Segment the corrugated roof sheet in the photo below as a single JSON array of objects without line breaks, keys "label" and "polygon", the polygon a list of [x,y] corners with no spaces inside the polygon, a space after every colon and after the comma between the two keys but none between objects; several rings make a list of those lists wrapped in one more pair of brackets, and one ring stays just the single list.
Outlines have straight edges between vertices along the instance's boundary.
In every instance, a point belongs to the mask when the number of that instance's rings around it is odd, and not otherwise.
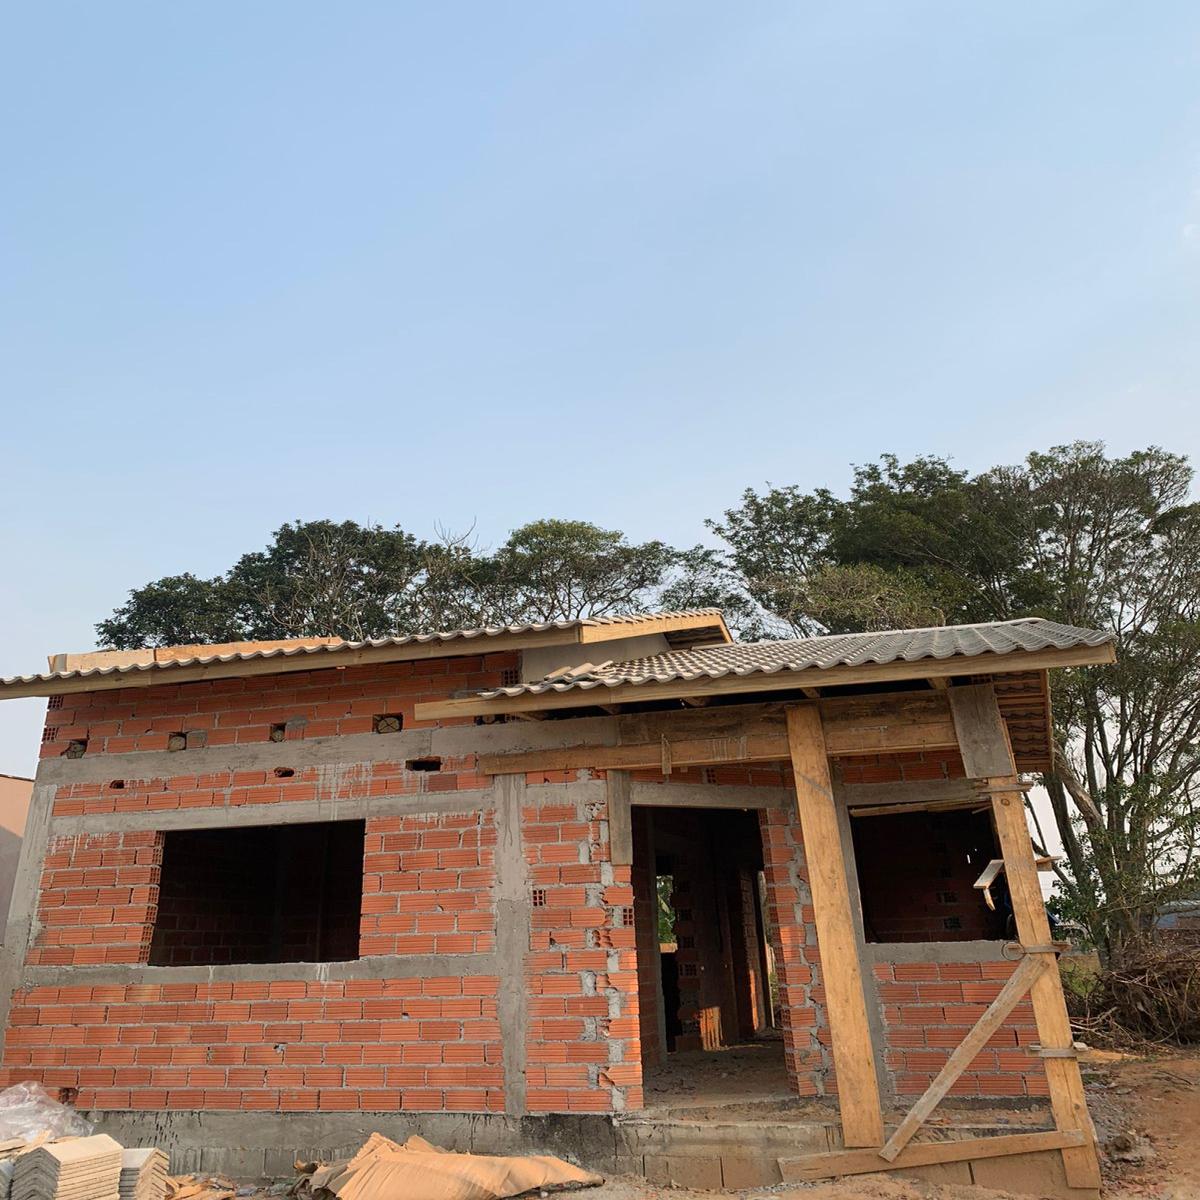
[{"label": "corrugated roof sheet", "polygon": [[1026,618],[1004,622],[895,631],[859,633],[743,644],[735,643],[675,651],[622,662],[609,662],[586,671],[578,669],[534,683],[480,692],[485,699],[581,689],[777,673],[828,670],[836,667],[951,658],[1103,645],[1114,640],[1111,634],[1068,626],[1039,618]]},{"label": "corrugated roof sheet", "polygon": [[299,638],[294,646],[271,643],[271,648],[224,654],[201,655],[122,665],[17,676],[0,680],[0,686],[47,683],[78,679],[103,679],[149,672],[167,672],[177,669],[215,664],[310,656],[317,658],[367,648],[403,647],[408,645],[462,641],[487,640],[499,637],[598,626],[629,626],[631,636],[637,636],[639,625],[663,620],[712,617],[714,626],[724,629],[724,618],[719,608],[705,608],[692,610],[600,616],[577,619],[429,632],[363,641],[337,641],[326,644],[314,645]]}]

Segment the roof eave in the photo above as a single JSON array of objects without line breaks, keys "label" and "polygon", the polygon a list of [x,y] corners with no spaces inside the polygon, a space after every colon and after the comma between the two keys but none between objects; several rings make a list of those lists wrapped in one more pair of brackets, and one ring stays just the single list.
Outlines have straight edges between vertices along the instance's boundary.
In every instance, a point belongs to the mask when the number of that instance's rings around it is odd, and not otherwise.
[{"label": "roof eave", "polygon": [[83,675],[75,672],[58,677],[0,681],[0,700],[181,684],[214,680],[344,668],[368,664],[470,656],[476,654],[598,643],[652,634],[677,635],[693,632],[699,641],[732,642],[722,615],[716,611],[686,614],[671,614],[627,622],[588,623],[587,619],[550,628],[515,631],[501,629],[464,631],[430,640],[390,645],[309,645],[287,652],[281,642],[265,653],[201,662],[153,658],[125,667],[98,667]]},{"label": "roof eave", "polygon": [[415,719],[425,721],[476,716],[531,713],[723,695],[751,695],[783,691],[981,675],[995,675],[1080,666],[1109,664],[1115,661],[1115,651],[1111,641],[1100,645],[999,654],[989,653],[837,667],[728,674],[719,677],[569,689],[486,699],[479,696],[421,703],[415,706]]}]

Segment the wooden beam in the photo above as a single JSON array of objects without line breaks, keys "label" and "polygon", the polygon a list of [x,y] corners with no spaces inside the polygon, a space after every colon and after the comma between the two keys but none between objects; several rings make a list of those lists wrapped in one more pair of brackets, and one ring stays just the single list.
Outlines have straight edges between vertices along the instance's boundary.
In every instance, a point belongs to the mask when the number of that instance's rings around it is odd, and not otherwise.
[{"label": "wooden beam", "polygon": [[828,764],[828,751],[817,704],[791,706],[787,711],[787,731],[816,929],[838,1087],[838,1098],[845,1145],[852,1147],[879,1146],[883,1141],[883,1120],[864,990],[862,967],[858,954],[846,867]]},{"label": "wooden beam", "polygon": [[878,1151],[872,1149],[839,1151],[780,1160],[785,1182],[796,1182],[925,1166],[941,1163],[964,1161],[1081,1147],[1087,1139],[1077,1131],[1046,1131],[911,1144],[903,1150],[889,1166],[881,1162]]},{"label": "wooden beam", "polygon": [[[1005,873],[1019,940],[1026,946],[1050,944],[1051,933],[1043,899],[1020,784],[993,686],[989,684],[953,689],[948,693],[968,776],[985,779],[992,796],[993,815],[1005,865]],[[1087,1144],[1063,1151],[1068,1183],[1075,1188],[1099,1188],[1100,1179],[1094,1128],[1088,1111],[1078,1062],[1074,1059],[1050,1057],[1044,1063],[1056,1125],[1062,1131],[1083,1133]],[[1058,971],[1041,973],[1030,990],[1040,1044],[1052,1050],[1072,1049],[1073,1038]]]},{"label": "wooden beam", "polygon": [[606,792],[609,828],[611,862],[615,865],[633,865],[633,842],[631,800],[631,782],[627,772],[616,770],[608,772],[606,779]]},{"label": "wooden beam", "polygon": [[857,806],[879,806],[887,804],[919,804],[958,800],[966,802],[979,799],[978,794],[969,781],[961,779],[941,779],[937,780],[885,783],[841,783],[841,797],[852,810]]},{"label": "wooden beam", "polygon": [[1024,958],[984,1013],[949,1057],[927,1089],[915,1103],[880,1152],[880,1157],[893,1163],[941,1100],[946,1096],[956,1080],[982,1050],[1036,980],[1048,968],[1050,955],[1031,955]]},{"label": "wooden beam", "polygon": [[710,640],[714,643],[728,643],[733,640],[720,613],[700,614],[680,614],[650,617],[628,622],[604,622],[592,624],[584,624],[579,627],[579,642],[586,644],[628,639],[657,634],[665,634],[690,631],[713,630],[713,636]]},{"label": "wooden beam", "polygon": [[[640,714],[619,718],[616,745],[584,744],[558,748],[481,755],[477,769],[484,774],[547,770],[598,769],[661,770],[665,739],[672,768],[739,762],[785,761],[790,757],[784,705],[747,705],[656,714]],[[954,748],[956,736],[947,698],[939,693],[926,691],[821,700],[819,706],[828,754],[838,757]]]},{"label": "wooden beam", "polygon": [[424,702],[415,705],[415,719],[425,720],[526,711],[553,711],[590,707],[606,703],[643,703],[669,699],[790,691],[795,693],[806,687],[828,688],[848,685],[934,679],[971,673],[989,674],[1038,670],[1113,662],[1116,656],[1111,643],[1095,647],[1076,647],[1068,650],[1022,651],[1009,654],[985,654],[934,660],[907,661],[743,675],[731,674],[717,678],[596,686],[482,699],[478,697]]}]

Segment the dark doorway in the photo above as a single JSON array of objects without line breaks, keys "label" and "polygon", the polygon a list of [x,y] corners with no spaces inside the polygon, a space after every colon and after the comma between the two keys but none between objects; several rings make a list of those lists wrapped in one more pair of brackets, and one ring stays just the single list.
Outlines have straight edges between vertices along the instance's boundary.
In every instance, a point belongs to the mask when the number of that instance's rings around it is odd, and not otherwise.
[{"label": "dark doorway", "polygon": [[697,1093],[697,1078],[726,1079],[739,1066],[732,1061],[740,1054],[753,1060],[755,1072],[769,1076],[779,1090],[786,1089],[782,1046],[774,1027],[771,999],[771,956],[766,944],[760,888],[764,857],[757,812],[731,809],[634,807],[634,862],[633,867],[642,1055],[648,1105],[660,1103],[686,1073],[688,1093]]}]

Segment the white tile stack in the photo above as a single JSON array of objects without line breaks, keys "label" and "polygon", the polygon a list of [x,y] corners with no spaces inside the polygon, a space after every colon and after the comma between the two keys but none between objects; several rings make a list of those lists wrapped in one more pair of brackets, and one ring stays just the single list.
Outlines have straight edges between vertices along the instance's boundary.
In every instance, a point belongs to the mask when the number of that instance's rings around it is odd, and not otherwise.
[{"label": "white tile stack", "polygon": [[122,1147],[111,1137],[101,1134],[87,1137],[73,1138],[37,1147],[19,1156],[15,1162],[10,1200],[120,1200],[119,1188],[122,1160]]},{"label": "white tile stack", "polygon": [[163,1200],[166,1194],[168,1177],[168,1156],[156,1147],[123,1150],[119,1186],[119,1200]]}]

